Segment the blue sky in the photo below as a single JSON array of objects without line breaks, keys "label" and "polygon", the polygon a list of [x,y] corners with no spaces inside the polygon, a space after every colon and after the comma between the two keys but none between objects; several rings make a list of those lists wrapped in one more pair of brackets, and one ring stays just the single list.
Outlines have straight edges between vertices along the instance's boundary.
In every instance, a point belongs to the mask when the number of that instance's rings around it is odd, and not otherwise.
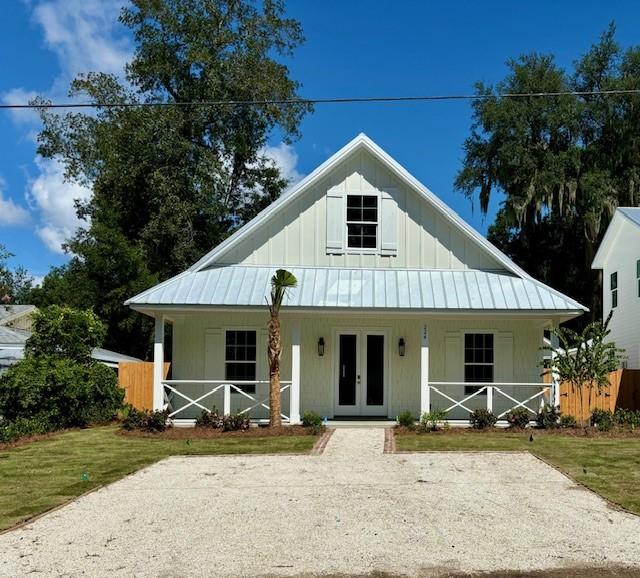
[{"label": "blue sky", "polygon": [[[624,47],[639,43],[640,3],[631,0],[614,2],[590,1],[452,1],[447,2],[351,0],[288,0],[288,12],[302,22],[307,40],[288,63],[293,76],[303,83],[302,95],[312,97],[469,93],[478,79],[492,84],[505,77],[505,59],[529,52],[554,53],[559,64],[568,66],[594,42],[612,19],[617,23],[618,40]],[[462,144],[469,132],[471,119],[469,102],[321,105],[302,122],[302,138],[289,149],[275,139],[269,152],[293,179],[308,173],[359,132],[365,132],[482,233],[492,221],[499,199],[495,199],[486,218],[451,186],[462,160]],[[119,73],[132,48],[129,38],[115,20],[122,0],[4,0],[0,31],[0,101],[21,102],[39,94],[58,100],[65,96],[69,81],[79,72],[95,69]],[[78,225],[73,210],[73,198],[85,198],[91,192],[65,182],[57,164],[36,159],[37,119],[29,113],[0,112],[0,242],[16,255],[10,264],[24,266],[38,278],[67,259],[59,245]]]}]

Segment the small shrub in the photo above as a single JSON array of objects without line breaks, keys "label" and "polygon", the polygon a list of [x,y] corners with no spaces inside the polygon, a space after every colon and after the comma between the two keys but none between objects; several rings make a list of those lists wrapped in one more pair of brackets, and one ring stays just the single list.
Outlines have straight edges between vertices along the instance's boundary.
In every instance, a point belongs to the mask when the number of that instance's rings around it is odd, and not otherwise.
[{"label": "small shrub", "polygon": [[243,431],[249,429],[250,425],[250,417],[246,414],[235,413],[237,414],[232,414],[222,416],[222,431],[226,432],[229,431]]},{"label": "small shrub", "polygon": [[220,415],[215,407],[209,412],[204,410],[196,420],[196,427],[200,427],[216,429],[220,429],[225,432],[232,431],[247,430],[250,426],[250,417],[244,413],[240,413],[225,415]]},{"label": "small shrub", "polygon": [[506,418],[511,428],[518,429],[525,429],[529,425],[530,417],[530,412],[526,408],[520,407],[511,410],[506,414]]},{"label": "small shrub", "polygon": [[302,417],[302,425],[305,427],[318,427],[322,426],[323,421],[321,416],[317,413],[312,411],[305,411]]},{"label": "small shrub", "polygon": [[130,407],[128,412],[123,421],[121,427],[126,430],[136,430],[148,432],[161,432],[167,430],[168,410],[158,411],[140,410]]},{"label": "small shrub", "polygon": [[210,412],[203,410],[201,414],[196,418],[195,426],[205,428],[221,429],[223,426],[222,418],[219,414],[217,408],[214,406]]},{"label": "small shrub", "polygon": [[617,408],[614,413],[614,420],[617,425],[629,427],[633,429],[640,427],[640,410],[630,410],[621,408]]},{"label": "small shrub", "polygon": [[551,429],[559,427],[562,418],[559,406],[544,405],[544,406],[538,414],[536,420],[539,427],[545,429]]},{"label": "small shrub", "polygon": [[471,425],[474,429],[482,430],[490,428],[494,426],[497,422],[497,418],[494,413],[486,409],[477,409],[470,413],[469,421]]},{"label": "small shrub", "polygon": [[561,428],[573,428],[577,427],[577,421],[574,415],[565,414],[560,416],[559,425]]},{"label": "small shrub", "polygon": [[46,419],[36,418],[30,419],[22,418],[18,418],[14,421],[0,420],[0,443],[9,443],[23,437],[46,433],[53,430]]},{"label": "small shrub", "polygon": [[610,431],[614,424],[614,417],[612,412],[609,410],[594,409],[591,415],[591,425],[598,428],[598,430],[603,431]]},{"label": "small shrub", "polygon": [[407,410],[400,413],[397,417],[397,421],[399,426],[408,428],[413,429],[415,425],[415,419],[411,411]]},{"label": "small shrub", "polygon": [[421,428],[427,431],[437,431],[440,423],[446,419],[447,412],[443,410],[431,410],[431,411],[423,413],[420,419]]}]

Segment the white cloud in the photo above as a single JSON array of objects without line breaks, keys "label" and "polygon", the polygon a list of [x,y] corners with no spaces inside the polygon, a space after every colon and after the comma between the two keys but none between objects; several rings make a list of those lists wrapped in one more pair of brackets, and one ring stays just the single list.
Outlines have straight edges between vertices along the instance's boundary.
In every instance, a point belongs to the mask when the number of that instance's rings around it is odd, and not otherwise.
[{"label": "white cloud", "polygon": [[77,229],[87,224],[76,216],[75,200],[87,200],[91,194],[91,190],[73,182],[65,182],[63,165],[55,161],[36,159],[40,174],[29,183],[27,196],[32,208],[39,215],[39,223],[36,229],[36,233],[48,248],[52,251],[60,254],[64,253],[62,244],[74,234]]},{"label": "white cloud", "polygon": [[33,18],[42,27],[46,44],[58,57],[61,70],[61,80],[66,84],[80,72],[99,71],[121,75],[125,64],[131,55],[131,43],[117,19],[125,0],[48,0],[35,3],[33,10]]},{"label": "white cloud", "polygon": [[[14,88],[1,94],[0,99],[3,104],[27,104],[38,95],[35,91],[26,90],[22,88]],[[39,119],[37,111],[30,109],[10,109],[10,113],[13,120],[17,125],[33,125],[38,123]],[[33,139],[33,133],[28,136]]]},{"label": "white cloud", "polygon": [[4,191],[6,184],[4,180],[0,177],[0,226],[19,226],[27,224],[30,220],[30,214],[25,208],[15,203],[12,199],[4,197]]},{"label": "white cloud", "polygon": [[275,146],[267,146],[263,149],[262,154],[273,162],[280,170],[281,175],[289,181],[289,187],[300,181],[305,176],[297,170],[298,155],[295,150],[291,145],[282,142]]}]

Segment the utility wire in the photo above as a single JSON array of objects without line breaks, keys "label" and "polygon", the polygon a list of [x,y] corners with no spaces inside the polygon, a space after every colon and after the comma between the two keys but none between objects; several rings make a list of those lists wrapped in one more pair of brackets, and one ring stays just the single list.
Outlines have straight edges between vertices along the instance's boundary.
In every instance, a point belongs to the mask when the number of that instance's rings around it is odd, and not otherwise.
[{"label": "utility wire", "polygon": [[640,89],[615,89],[611,90],[568,91],[548,92],[514,93],[488,94],[468,94],[370,97],[326,98],[273,99],[257,100],[225,100],[178,102],[117,102],[59,103],[21,103],[16,104],[4,103],[0,104],[0,109],[58,109],[163,107],[209,106],[213,107],[228,106],[246,106],[320,104],[377,103],[413,102],[428,101],[484,100],[503,98],[515,99],[572,96],[612,96],[640,94]]}]

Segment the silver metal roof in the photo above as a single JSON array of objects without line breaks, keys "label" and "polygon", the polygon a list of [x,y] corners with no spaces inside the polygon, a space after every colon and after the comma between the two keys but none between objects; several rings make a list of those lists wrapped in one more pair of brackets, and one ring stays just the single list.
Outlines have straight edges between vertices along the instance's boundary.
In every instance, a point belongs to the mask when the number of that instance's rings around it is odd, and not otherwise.
[{"label": "silver metal roof", "polygon": [[[289,267],[298,280],[298,287],[290,291],[284,306],[310,308],[321,307],[379,309],[459,310],[586,311],[583,306],[558,292],[531,278],[520,278],[508,273],[465,270],[352,269],[339,268]],[[270,279],[278,267],[232,265],[196,271],[187,271],[128,300],[127,304],[137,306],[265,306],[270,290]]]},{"label": "silver metal roof", "polygon": [[640,225],[640,207],[618,207],[617,210],[623,214],[631,220],[638,225]]},{"label": "silver metal roof", "polygon": [[12,328],[10,327],[0,326],[0,345],[13,346],[19,346],[24,345],[31,334],[29,331]]},{"label": "silver metal roof", "polygon": [[19,317],[23,314],[29,313],[35,311],[36,307],[33,305],[0,305],[0,325],[2,325],[11,319]]}]

